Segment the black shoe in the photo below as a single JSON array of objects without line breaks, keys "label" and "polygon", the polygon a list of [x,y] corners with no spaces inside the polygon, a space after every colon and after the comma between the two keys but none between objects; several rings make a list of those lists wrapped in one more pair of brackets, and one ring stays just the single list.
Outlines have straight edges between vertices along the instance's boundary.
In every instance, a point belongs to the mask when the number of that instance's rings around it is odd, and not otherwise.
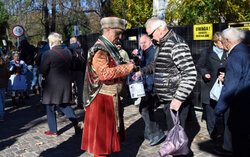
[{"label": "black shoe", "polygon": [[153,146],[159,144],[164,141],[165,137],[166,137],[165,134],[164,134],[160,136],[156,136],[151,140],[150,145],[151,146]]},{"label": "black shoe", "polygon": [[19,98],[19,105],[23,105],[21,106],[25,105],[25,103],[23,99],[24,98]]},{"label": "black shoe", "polygon": [[150,138],[146,137],[144,137],[144,139],[150,142],[151,142]]},{"label": "black shoe", "polygon": [[15,99],[13,97],[12,100],[12,104],[13,106],[17,106],[18,105]]},{"label": "black shoe", "polygon": [[81,109],[85,108],[83,106],[83,104],[77,104],[77,108]]},{"label": "black shoe", "polygon": [[26,96],[25,94],[25,99],[28,100],[30,98],[28,94]]},{"label": "black shoe", "polygon": [[61,117],[65,115],[63,112],[58,112],[57,110],[58,116],[60,116]]},{"label": "black shoe", "polygon": [[31,89],[34,95],[35,93],[36,95],[36,87],[34,86],[32,86]]},{"label": "black shoe", "polygon": [[76,135],[77,135],[81,133],[82,132],[81,125],[79,122],[75,125],[74,124],[75,134]]},{"label": "black shoe", "polygon": [[218,155],[229,157],[231,157],[233,155],[231,151],[226,150],[219,146],[220,147],[215,147],[214,150],[214,152]]}]

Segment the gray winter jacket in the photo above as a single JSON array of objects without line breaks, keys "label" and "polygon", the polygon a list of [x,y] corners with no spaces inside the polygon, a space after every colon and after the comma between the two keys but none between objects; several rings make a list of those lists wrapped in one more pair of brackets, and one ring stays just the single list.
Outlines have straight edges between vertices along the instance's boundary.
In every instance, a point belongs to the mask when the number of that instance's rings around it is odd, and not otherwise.
[{"label": "gray winter jacket", "polygon": [[154,62],[147,66],[140,71],[144,74],[148,74],[153,73],[154,75],[154,84],[156,92],[159,97],[161,102],[166,102],[170,101],[175,98],[183,102],[189,95],[193,89],[195,85],[196,81],[197,73],[191,54],[189,47],[185,42],[183,38],[176,34],[173,30],[169,30],[169,31],[164,37],[160,39],[160,44],[156,49],[155,58]]}]

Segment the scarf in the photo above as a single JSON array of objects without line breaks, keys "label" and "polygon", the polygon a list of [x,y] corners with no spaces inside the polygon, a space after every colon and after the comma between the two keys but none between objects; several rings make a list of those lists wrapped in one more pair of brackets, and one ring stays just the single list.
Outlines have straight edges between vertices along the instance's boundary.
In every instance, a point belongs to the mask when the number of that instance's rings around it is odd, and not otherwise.
[{"label": "scarf", "polygon": [[213,46],[213,52],[215,52],[221,60],[223,53],[224,50],[222,49],[220,49],[215,46]]},{"label": "scarf", "polygon": [[108,50],[109,53],[112,57],[116,63],[116,65],[124,64],[125,62],[123,58],[121,56],[118,49],[107,39],[103,36],[102,35],[99,39],[99,41],[101,41],[105,46]]}]

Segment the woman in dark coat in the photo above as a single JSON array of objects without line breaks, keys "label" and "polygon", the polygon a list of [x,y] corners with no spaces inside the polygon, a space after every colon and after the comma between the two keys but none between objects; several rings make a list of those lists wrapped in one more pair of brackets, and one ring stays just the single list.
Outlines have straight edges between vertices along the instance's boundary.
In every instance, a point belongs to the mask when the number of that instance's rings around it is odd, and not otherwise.
[{"label": "woman in dark coat", "polygon": [[201,98],[202,104],[204,108],[206,117],[207,127],[208,131],[210,135],[213,139],[217,137],[217,132],[215,126],[216,121],[216,117],[214,113],[214,108],[217,102],[211,99],[210,98],[210,91],[219,75],[223,70],[225,68],[226,58],[226,53],[224,49],[223,51],[223,46],[221,40],[221,34],[220,32],[216,32],[213,37],[213,46],[209,48],[206,52],[202,52],[199,60],[197,64],[197,68],[202,77],[201,86]]},{"label": "woman in dark coat", "polygon": [[78,125],[78,121],[76,116],[73,110],[69,105],[71,100],[71,78],[70,63],[72,58],[71,53],[68,49],[64,49],[61,45],[62,37],[59,33],[51,33],[48,38],[49,40],[49,45],[51,50],[45,52],[44,58],[40,66],[40,72],[44,74],[45,78],[45,83],[43,91],[43,99],[42,103],[47,105],[47,116],[49,128],[50,130],[45,132],[46,135],[57,135],[57,127],[55,113],[54,109],[56,105],[59,105],[61,110],[72,122],[75,128],[76,133],[80,132]]}]

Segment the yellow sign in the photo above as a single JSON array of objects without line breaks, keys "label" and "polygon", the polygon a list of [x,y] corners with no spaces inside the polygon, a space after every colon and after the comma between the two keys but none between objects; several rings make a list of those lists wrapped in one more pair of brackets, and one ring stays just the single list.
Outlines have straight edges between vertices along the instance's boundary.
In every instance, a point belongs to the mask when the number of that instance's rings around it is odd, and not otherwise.
[{"label": "yellow sign", "polygon": [[212,40],[213,34],[213,25],[211,24],[200,24],[198,25],[194,25],[193,28],[193,39],[196,40]]},{"label": "yellow sign", "polygon": [[250,22],[247,22],[243,23],[239,23],[237,24],[233,23],[229,24],[228,28],[229,27],[233,27],[236,28],[240,30],[242,29],[246,29],[250,30]]}]

